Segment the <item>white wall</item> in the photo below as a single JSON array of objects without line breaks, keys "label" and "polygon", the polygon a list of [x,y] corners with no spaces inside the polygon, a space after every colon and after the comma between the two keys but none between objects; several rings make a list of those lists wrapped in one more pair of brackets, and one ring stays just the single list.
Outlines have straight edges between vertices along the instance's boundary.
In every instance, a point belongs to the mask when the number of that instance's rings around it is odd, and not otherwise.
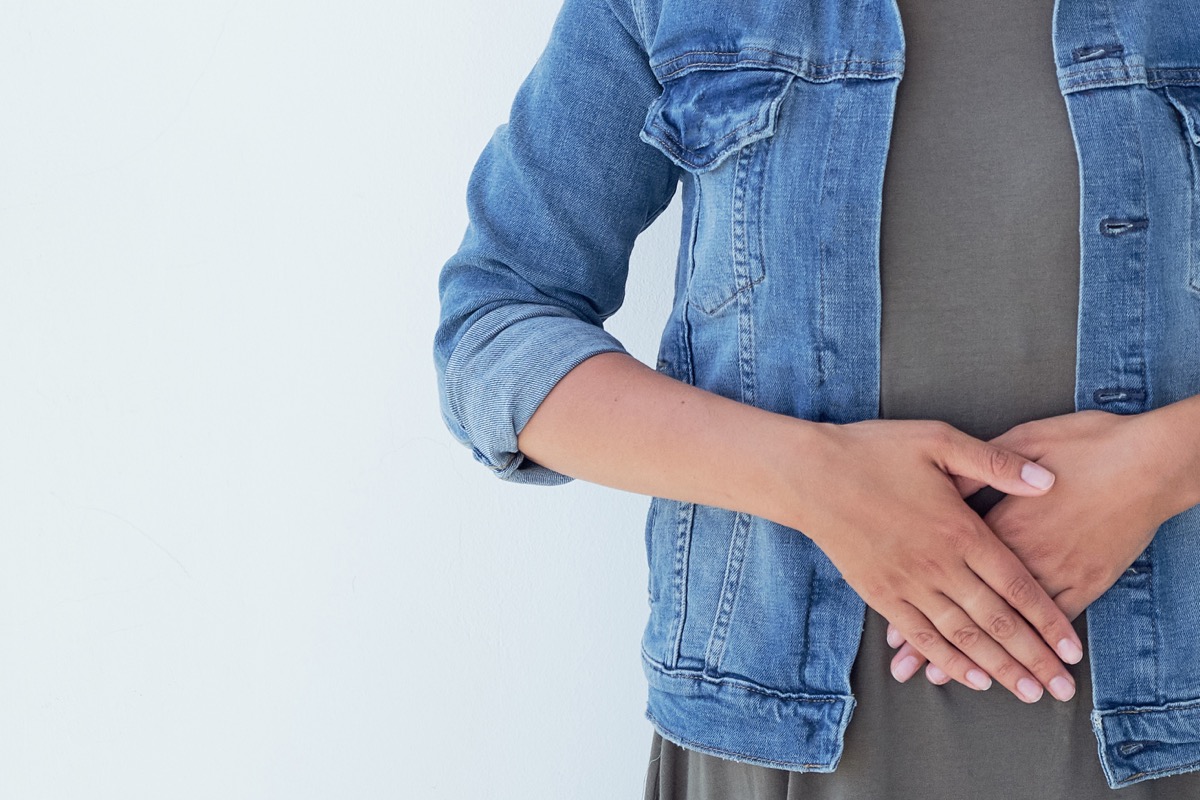
[{"label": "white wall", "polygon": [[[548,37],[558,2],[169,2],[54,3],[13,0],[0,27],[0,791],[5,798],[580,798],[640,798],[651,736],[637,647],[647,611],[643,521],[649,498],[578,481],[559,488],[499,482],[448,434],[439,418],[432,355],[438,272],[466,230],[466,177]],[[627,304],[607,327],[649,365],[667,309],[679,217],[676,204],[637,243]]]}]

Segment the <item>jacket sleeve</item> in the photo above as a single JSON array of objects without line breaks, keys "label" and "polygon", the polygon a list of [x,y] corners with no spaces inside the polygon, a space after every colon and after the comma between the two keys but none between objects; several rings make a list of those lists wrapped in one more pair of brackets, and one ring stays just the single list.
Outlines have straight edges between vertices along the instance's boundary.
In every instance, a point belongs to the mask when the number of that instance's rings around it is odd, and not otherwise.
[{"label": "jacket sleeve", "polygon": [[628,351],[602,324],[622,306],[633,240],[668,206],[678,183],[677,167],[638,137],[649,107],[660,92],[626,0],[564,0],[546,46],[516,93],[507,122],[496,129],[472,169],[467,188],[468,226],[459,248],[441,269],[438,286],[441,309],[433,347],[442,417],[452,434],[501,480],[552,486],[573,479],[536,463],[517,450],[517,436],[557,381],[586,358],[604,351]]}]

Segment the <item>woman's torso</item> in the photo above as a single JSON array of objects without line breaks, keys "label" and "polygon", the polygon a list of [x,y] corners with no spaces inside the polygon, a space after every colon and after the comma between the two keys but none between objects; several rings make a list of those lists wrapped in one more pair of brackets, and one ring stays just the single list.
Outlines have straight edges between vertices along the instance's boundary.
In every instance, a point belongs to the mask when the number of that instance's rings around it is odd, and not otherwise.
[{"label": "woman's torso", "polygon": [[[942,419],[979,438],[990,438],[1021,422],[1073,411],[1080,252],[1078,168],[1067,113],[1055,74],[1050,30],[1053,0],[936,0],[899,0],[906,43],[905,75],[899,86],[884,183],[880,249],[882,290],[880,417]],[[1092,699],[1085,613],[1073,621],[1085,649],[1081,663],[1067,666],[1076,679],[1077,694],[1065,704],[1046,693],[1036,704],[1025,704],[997,682],[985,693],[958,684],[932,685],[921,671],[903,685],[890,676],[885,618],[868,607],[863,638],[850,681],[859,703],[847,730],[844,755],[833,773],[792,772],[731,761],[685,749],[654,732],[645,800],[686,798],[903,800],[907,798],[1091,798],[1108,794],[1088,716]],[[1135,783],[1118,791],[1126,798],[1200,798],[1200,772]],[[966,500],[981,516],[1004,495],[987,487]]]}]

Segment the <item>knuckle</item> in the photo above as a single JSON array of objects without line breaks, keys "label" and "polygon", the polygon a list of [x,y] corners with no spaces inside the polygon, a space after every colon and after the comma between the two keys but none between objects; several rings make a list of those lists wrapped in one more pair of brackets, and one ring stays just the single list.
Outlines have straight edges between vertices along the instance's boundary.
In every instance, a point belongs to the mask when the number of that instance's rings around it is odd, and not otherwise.
[{"label": "knuckle", "polygon": [[1029,670],[1036,675],[1047,675],[1056,674],[1058,670],[1058,666],[1055,660],[1043,655],[1038,655],[1028,666]]},{"label": "knuckle", "polygon": [[1006,584],[1006,598],[1014,608],[1022,608],[1034,600],[1034,587],[1029,576],[1021,574],[1013,577]]},{"label": "knuckle", "polygon": [[1014,466],[1015,458],[1014,454],[1007,450],[993,445],[986,446],[986,456],[988,468],[992,474],[999,476],[1005,474]]},{"label": "knuckle", "polygon": [[925,434],[932,443],[940,449],[944,450],[949,448],[953,444],[955,431],[956,429],[949,423],[942,420],[925,420],[923,423]]},{"label": "knuckle", "polygon": [[1012,614],[1002,611],[992,614],[989,618],[987,624],[987,630],[992,637],[997,640],[1005,640],[1013,636],[1017,629],[1016,621]]},{"label": "knuckle", "polygon": [[924,653],[925,651],[933,648],[938,642],[938,635],[928,628],[921,628],[913,632],[913,635],[909,639],[916,647]]},{"label": "knuckle", "polygon": [[957,629],[952,636],[953,643],[961,649],[967,649],[972,647],[977,644],[982,634],[978,626],[973,624],[969,624]]},{"label": "knuckle", "polygon": [[[1056,552],[1061,550],[1061,546],[1056,542],[1046,539],[1030,538],[1024,546],[1023,560],[1035,563],[1041,563],[1051,558]],[[1006,532],[1011,539],[1021,539],[1024,532],[1023,526],[1017,525]]]},{"label": "knuckle", "polygon": [[943,523],[941,527],[941,534],[947,546],[960,553],[967,552],[975,547],[979,539],[979,531],[975,525],[965,519],[955,519],[955,520]]},{"label": "knuckle", "polygon": [[938,666],[948,675],[966,674],[966,659],[956,651],[951,650],[944,656],[939,658]]},{"label": "knuckle", "polygon": [[1092,586],[1102,585],[1108,576],[1108,570],[1102,565],[1098,563],[1090,563],[1083,566],[1082,571],[1081,578],[1083,585],[1091,587]]},{"label": "knuckle", "polygon": [[1016,674],[1021,672],[1020,666],[1015,660],[1009,659],[1004,659],[1001,663],[992,673],[995,678],[1005,684],[1014,683]]},{"label": "knuckle", "polygon": [[951,423],[941,420],[937,420],[936,435],[938,438],[947,448],[952,447],[960,442],[962,437],[962,432]]},{"label": "knuckle", "polygon": [[1059,625],[1057,619],[1051,619],[1036,628],[1041,636],[1045,640],[1056,641],[1064,636],[1059,634]]},{"label": "knuckle", "polygon": [[888,585],[887,581],[879,577],[871,577],[864,580],[862,592],[864,599],[870,602],[876,602],[882,599],[886,596]]},{"label": "knuckle", "polygon": [[923,576],[930,577],[940,577],[945,574],[945,570],[940,560],[931,556],[924,556],[919,557],[915,565],[915,570]]}]

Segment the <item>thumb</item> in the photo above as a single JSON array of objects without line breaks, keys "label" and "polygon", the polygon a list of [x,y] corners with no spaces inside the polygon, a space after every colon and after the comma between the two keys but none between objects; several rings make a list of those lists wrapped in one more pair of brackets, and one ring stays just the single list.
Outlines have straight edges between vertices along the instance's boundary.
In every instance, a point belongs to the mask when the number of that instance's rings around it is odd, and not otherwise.
[{"label": "thumb", "polygon": [[989,485],[1007,494],[1034,496],[1042,494],[1053,484],[1054,474],[1044,467],[1014,451],[999,445],[982,441],[952,427],[952,433],[940,453],[934,454],[943,470],[953,476],[959,476],[966,481],[955,481],[961,492],[968,486],[976,486],[976,490],[984,485]]}]

